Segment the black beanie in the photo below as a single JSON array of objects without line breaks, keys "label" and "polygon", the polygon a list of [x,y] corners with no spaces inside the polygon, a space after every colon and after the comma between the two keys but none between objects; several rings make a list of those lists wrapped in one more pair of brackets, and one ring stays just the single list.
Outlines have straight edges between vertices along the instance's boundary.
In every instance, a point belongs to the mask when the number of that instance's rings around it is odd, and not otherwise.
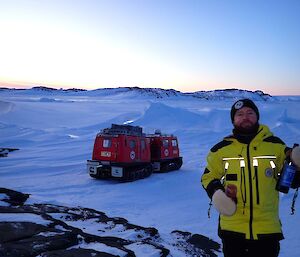
[{"label": "black beanie", "polygon": [[233,105],[231,109],[231,118],[232,124],[234,120],[234,116],[237,111],[243,107],[247,107],[251,108],[255,112],[257,116],[257,120],[259,120],[259,112],[257,107],[253,101],[249,99],[243,99],[236,101]]}]

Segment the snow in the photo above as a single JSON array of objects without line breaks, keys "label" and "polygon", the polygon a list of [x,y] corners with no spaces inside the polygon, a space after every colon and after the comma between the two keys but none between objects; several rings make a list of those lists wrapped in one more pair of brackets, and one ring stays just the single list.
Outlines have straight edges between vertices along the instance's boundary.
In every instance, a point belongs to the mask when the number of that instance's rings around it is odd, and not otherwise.
[{"label": "snow", "polygon": [[158,249],[155,253],[154,247],[150,245],[148,245],[137,243],[133,243],[135,244],[128,245],[126,248],[135,252],[136,256],[153,257],[157,257],[161,256],[160,252]]},{"label": "snow", "polygon": [[27,213],[0,213],[0,222],[30,222],[39,224],[44,225],[49,225],[51,222],[47,220],[44,220],[40,215]]},{"label": "snow", "polygon": [[124,239],[133,240],[137,240],[137,237],[146,237],[148,236],[137,232],[133,229],[127,229],[121,224],[114,225],[113,222],[109,222],[106,224],[99,224],[98,219],[80,220],[71,220],[73,221],[68,220],[68,218],[69,214],[64,214],[66,215],[52,213],[51,216],[56,219],[64,220],[65,223],[73,227],[80,228],[85,232],[94,235],[102,236],[115,237],[121,236]]},{"label": "snow", "polygon": [[82,243],[78,246],[76,246],[68,248],[69,249],[83,248],[84,249],[92,249],[100,252],[104,252],[117,256],[124,257],[128,254],[126,252],[118,249],[114,247],[110,247],[104,244],[98,243]]},{"label": "snow", "polygon": [[[93,208],[115,217],[124,217],[131,223],[143,226],[157,228],[162,237],[168,237],[171,231],[179,230],[202,234],[220,242],[217,233],[218,214],[213,208],[212,217],[208,220],[207,213],[209,200],[200,183],[200,178],[206,164],[206,155],[212,146],[231,132],[232,126],[229,113],[232,103],[241,96],[238,92],[230,92],[230,97],[221,97],[210,92],[209,100],[179,94],[160,98],[138,92],[134,90],[113,91],[52,92],[32,89],[33,90],[0,90],[0,147],[20,148],[19,151],[10,152],[7,157],[0,159],[0,186],[31,194],[28,203],[46,203]],[[158,128],[164,133],[172,133],[178,137],[183,163],[181,170],[162,174],[154,174],[148,178],[130,183],[119,183],[115,181],[103,181],[90,178],[86,171],[86,160],[91,158],[95,135],[103,128],[108,127],[113,123],[138,125],[142,126],[145,132],[152,133]],[[255,100],[259,108],[261,117],[260,122],[269,126],[273,132],[291,146],[300,139],[300,96],[286,97],[275,97],[265,100],[255,95]],[[296,202],[296,215],[289,215],[294,189],[289,194],[281,196],[281,217],[285,239],[281,243],[281,257],[294,257],[300,250],[300,236],[297,230],[300,226],[300,201]],[[18,219],[15,214],[0,216],[1,220],[10,219]],[[148,249],[141,248],[142,256],[147,256]],[[35,218],[27,216],[27,221]],[[90,243],[88,247],[95,249]],[[94,228],[86,227],[87,231]],[[131,247],[138,248],[137,244]],[[78,226],[84,225],[77,222]]]}]

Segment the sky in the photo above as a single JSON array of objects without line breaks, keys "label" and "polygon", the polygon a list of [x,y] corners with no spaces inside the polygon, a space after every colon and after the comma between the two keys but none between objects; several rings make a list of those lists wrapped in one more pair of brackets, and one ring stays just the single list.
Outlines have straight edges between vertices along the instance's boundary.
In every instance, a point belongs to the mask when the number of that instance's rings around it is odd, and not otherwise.
[{"label": "sky", "polygon": [[30,0],[0,0],[0,86],[13,87],[30,87],[39,85],[60,88],[78,88],[93,89],[107,87],[120,87],[127,86],[171,88],[184,92],[230,88],[237,88],[251,90],[260,90],[273,95],[300,95],[300,2],[295,0],[280,1],[276,0],[247,0],[243,1],[233,0],[222,1],[186,0],[73,0],[42,0],[38,1]]}]

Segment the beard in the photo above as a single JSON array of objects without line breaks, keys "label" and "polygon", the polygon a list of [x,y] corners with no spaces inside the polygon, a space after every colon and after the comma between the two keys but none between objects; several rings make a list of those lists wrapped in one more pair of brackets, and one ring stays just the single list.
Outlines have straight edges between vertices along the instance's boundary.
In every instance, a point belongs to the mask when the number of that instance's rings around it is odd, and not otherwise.
[{"label": "beard", "polygon": [[256,134],[258,130],[259,126],[258,122],[254,123],[254,124],[249,121],[244,121],[244,122],[239,125],[240,126],[234,125],[234,134],[247,135],[249,135]]}]

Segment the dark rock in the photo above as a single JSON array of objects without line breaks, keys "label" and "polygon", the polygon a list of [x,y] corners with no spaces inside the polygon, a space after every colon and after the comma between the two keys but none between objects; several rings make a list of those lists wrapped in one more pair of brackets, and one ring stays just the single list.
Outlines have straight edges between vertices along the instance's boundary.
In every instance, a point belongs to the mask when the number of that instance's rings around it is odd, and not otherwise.
[{"label": "dark rock", "polygon": [[28,198],[29,196],[29,194],[25,194],[12,190],[4,188],[0,188],[0,193],[6,194],[9,198],[10,199],[4,199],[3,201],[10,203],[10,204],[15,206],[19,205],[23,205]]},{"label": "dark rock", "polygon": [[49,230],[48,228],[42,225],[30,222],[0,222],[0,243],[19,240],[21,239],[28,238],[35,235],[41,233],[39,232],[44,232]]},{"label": "dark rock", "polygon": [[44,257],[117,257],[116,255],[108,254],[110,253],[101,252],[89,249],[86,249],[79,248],[75,249],[63,250],[59,250],[48,252],[43,253],[39,256]]},{"label": "dark rock", "polygon": [[212,240],[205,236],[197,234],[193,234],[187,241],[189,243],[190,243],[196,247],[196,248],[201,249],[209,256],[218,256],[212,251],[218,251],[220,248],[220,244]]},{"label": "dark rock", "polygon": [[5,257],[13,256],[11,257],[22,256],[27,257],[35,256],[46,251],[50,251],[60,249],[65,249],[72,246],[77,245],[78,243],[77,235],[70,232],[60,232],[63,234],[58,234],[47,236],[39,235],[35,235],[31,237],[15,241],[6,242],[0,245],[0,256]]},{"label": "dark rock", "polygon": [[176,236],[177,242],[177,246],[183,250],[184,252],[190,256],[202,256],[213,257],[217,257],[216,251],[218,252],[220,249],[220,244],[202,235],[196,234],[192,234],[189,232],[185,232],[176,230],[171,233],[175,236]]},{"label": "dark rock", "polygon": [[20,149],[14,148],[0,148],[0,157],[7,157],[8,153],[14,151],[18,150]]},{"label": "dark rock", "polygon": [[[9,199],[3,199],[1,200],[15,204],[8,206],[0,206],[0,215],[4,214],[17,216],[19,221],[23,214],[30,214],[29,217],[38,222],[42,221],[41,225],[31,222],[10,222],[6,221],[0,222],[0,257],[35,257],[38,255],[44,257],[51,257],[62,256],[67,257],[98,256],[109,257],[118,252],[123,252],[125,257],[135,257],[139,247],[147,247],[148,251],[153,248],[153,255],[159,253],[159,257],[166,257],[172,254],[169,247],[176,248],[176,251],[182,252],[184,256],[217,256],[214,252],[219,250],[219,244],[204,236],[198,235],[194,235],[189,232],[173,231],[174,240],[171,242],[167,242],[161,237],[156,228],[139,226],[129,223],[126,219],[118,217],[108,217],[105,213],[88,208],[78,208],[48,204],[23,204],[30,195],[3,188],[0,188],[0,193],[6,194]],[[83,249],[79,247],[90,243],[100,249],[104,245],[103,250],[99,251],[90,249]],[[90,230],[91,226],[95,228]]]}]

